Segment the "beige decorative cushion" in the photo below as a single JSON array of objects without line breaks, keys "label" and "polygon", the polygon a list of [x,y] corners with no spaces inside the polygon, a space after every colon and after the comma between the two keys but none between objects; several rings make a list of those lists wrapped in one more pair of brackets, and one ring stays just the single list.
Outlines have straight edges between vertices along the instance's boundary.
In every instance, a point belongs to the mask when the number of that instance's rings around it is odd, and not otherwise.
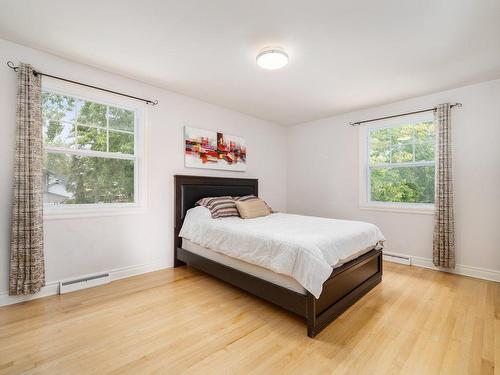
[{"label": "beige decorative cushion", "polygon": [[245,201],[255,199],[260,199],[254,195],[246,195],[244,196],[235,196],[232,198],[236,201]]},{"label": "beige decorative cushion", "polygon": [[244,201],[236,201],[236,206],[240,216],[244,219],[248,219],[252,218],[261,217],[269,215],[271,211],[264,201],[258,198],[248,200]]},{"label": "beige decorative cushion", "polygon": [[[236,201],[246,201],[256,199],[261,199],[254,195],[247,195],[245,196],[235,196],[232,198]],[[274,213],[274,212],[271,207],[266,203],[268,202],[263,201],[269,209],[270,213]]]}]

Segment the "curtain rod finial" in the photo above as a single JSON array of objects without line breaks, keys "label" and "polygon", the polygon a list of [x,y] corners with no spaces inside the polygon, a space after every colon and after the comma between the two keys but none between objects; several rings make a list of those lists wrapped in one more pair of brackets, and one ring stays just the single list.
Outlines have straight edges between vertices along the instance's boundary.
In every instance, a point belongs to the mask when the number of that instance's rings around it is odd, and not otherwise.
[{"label": "curtain rod finial", "polygon": [[10,61],[7,61],[7,66],[15,71],[19,70],[18,69],[17,65],[16,67],[15,65],[12,61],[8,60]]}]

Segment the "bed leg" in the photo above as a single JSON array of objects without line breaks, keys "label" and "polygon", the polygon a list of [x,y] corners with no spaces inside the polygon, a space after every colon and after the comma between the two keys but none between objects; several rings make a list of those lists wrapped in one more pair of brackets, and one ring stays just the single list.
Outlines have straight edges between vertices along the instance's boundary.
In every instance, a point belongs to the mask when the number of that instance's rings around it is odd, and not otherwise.
[{"label": "bed leg", "polygon": [[307,326],[307,331],[308,337],[313,338],[317,335],[316,328],[316,299],[312,294],[308,292],[307,295],[306,316]]},{"label": "bed leg", "polygon": [[184,262],[177,259],[177,258],[175,259],[174,260],[174,268],[180,267],[186,265],[186,263],[184,263]]},{"label": "bed leg", "polygon": [[175,268],[186,265],[187,264],[179,259],[178,260],[177,253],[177,247],[175,247],[174,250],[174,268]]}]

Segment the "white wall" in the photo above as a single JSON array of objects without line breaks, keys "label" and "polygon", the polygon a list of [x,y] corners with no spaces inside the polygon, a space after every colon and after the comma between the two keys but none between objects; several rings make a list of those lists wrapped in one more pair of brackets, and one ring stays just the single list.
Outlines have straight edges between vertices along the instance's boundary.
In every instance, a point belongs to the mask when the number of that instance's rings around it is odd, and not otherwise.
[{"label": "white wall", "polygon": [[[0,142],[0,294],[8,290],[8,264],[10,233],[10,214],[15,136],[16,74],[4,65],[7,60],[29,62],[41,71],[148,98],[158,99],[160,104],[151,108],[147,136],[148,204],[149,208],[146,213],[121,216],[53,220],[45,221],[45,242],[46,274],[48,282],[104,271],[150,263],[162,266],[172,265],[173,249],[173,174],[185,174],[259,178],[259,194],[278,210],[286,210],[286,129],[277,125],[116,75],[79,64],[42,52],[5,41],[0,39]],[[183,157],[183,125],[219,130],[244,137],[248,147],[248,171],[244,173],[185,169]]]},{"label": "white wall", "polygon": [[387,239],[387,250],[424,258],[432,258],[433,215],[360,210],[358,196],[358,130],[348,125],[349,122],[432,107],[441,102],[463,102],[463,108],[452,109],[452,129],[456,222],[456,255],[458,264],[500,271],[500,80],[496,80],[378,107],[298,125],[288,129],[288,184],[287,196],[289,212],[339,218],[364,220],[375,223],[381,228]]}]

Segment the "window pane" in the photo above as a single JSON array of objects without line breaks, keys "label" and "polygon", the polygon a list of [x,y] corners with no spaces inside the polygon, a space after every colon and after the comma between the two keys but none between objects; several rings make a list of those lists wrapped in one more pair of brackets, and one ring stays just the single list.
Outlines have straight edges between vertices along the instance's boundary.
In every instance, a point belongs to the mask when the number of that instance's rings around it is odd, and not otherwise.
[{"label": "window pane", "polygon": [[[429,121],[392,128],[384,128],[370,131],[370,164],[399,163],[406,163],[416,161],[430,161],[434,160],[434,147],[435,141],[434,126],[433,122]],[[415,149],[413,145],[415,142]]]},{"label": "window pane", "polygon": [[134,134],[119,132],[111,131],[110,129],[109,134],[109,152],[117,152],[129,154],[134,154]]},{"label": "window pane", "polygon": [[107,133],[105,129],[103,129],[78,125],[77,128],[77,147],[80,149],[99,151],[107,151]]},{"label": "window pane", "polygon": [[426,143],[419,143],[415,144],[415,160],[418,161],[434,161],[435,159],[435,146],[434,142],[428,142]]},{"label": "window pane", "polygon": [[122,130],[133,132],[134,128],[135,119],[134,112],[127,110],[114,107],[109,107],[109,125],[111,129]]},{"label": "window pane", "polygon": [[75,120],[76,108],[76,99],[71,97],[47,92],[42,92],[42,105],[43,117],[47,119],[70,122]]},{"label": "window pane", "polygon": [[370,170],[371,196],[371,201],[386,202],[425,203],[434,203],[434,166],[423,166],[419,167],[405,167],[391,168],[393,167],[375,168]]},{"label": "window pane", "polygon": [[48,203],[71,204],[116,203],[127,203],[134,202],[134,161],[130,160],[80,156],[67,154],[47,153],[44,156],[44,201]]},{"label": "window pane", "polygon": [[44,143],[49,146],[66,147],[71,147],[74,143],[74,125],[70,123],[63,122],[55,120],[50,120],[46,119],[44,122]]},{"label": "window pane", "polygon": [[107,107],[106,105],[96,103],[88,101],[83,101],[79,100],[77,104],[78,110],[77,123],[82,124],[91,125],[105,128],[107,125],[106,117]]}]

